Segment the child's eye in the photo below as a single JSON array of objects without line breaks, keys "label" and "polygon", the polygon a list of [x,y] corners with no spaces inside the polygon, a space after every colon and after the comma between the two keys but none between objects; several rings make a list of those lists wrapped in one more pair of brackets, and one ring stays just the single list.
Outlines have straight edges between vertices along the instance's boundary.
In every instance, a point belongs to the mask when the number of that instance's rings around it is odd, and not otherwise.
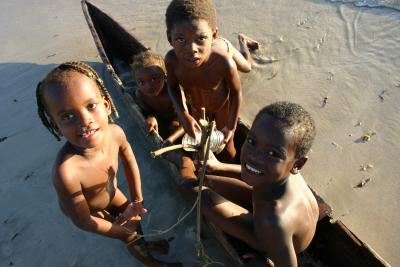
[{"label": "child's eye", "polygon": [[251,144],[252,145],[256,144],[255,143],[255,142],[251,137],[247,137],[246,141],[247,139],[247,143]]},{"label": "child's eye", "polygon": [[281,153],[277,152],[279,151],[272,150],[268,150],[267,153],[268,156],[274,158],[278,159],[282,159],[284,158]]},{"label": "child's eye", "polygon": [[96,108],[97,106],[97,104],[96,103],[92,103],[90,104],[86,107],[90,110],[92,110]]},{"label": "child's eye", "polygon": [[144,84],[144,81],[142,80],[138,80],[137,83],[140,87],[141,86]]},{"label": "child's eye", "polygon": [[206,40],[207,38],[207,36],[201,36],[197,39],[202,42]]},{"label": "child's eye", "polygon": [[74,115],[72,114],[63,114],[61,117],[62,121],[68,121],[74,118]]},{"label": "child's eye", "polygon": [[183,38],[176,38],[176,40],[175,38],[176,42],[180,43],[184,43],[185,41],[185,39]]},{"label": "child's eye", "polygon": [[152,82],[154,82],[158,80],[160,78],[156,76],[153,76],[151,79]]}]

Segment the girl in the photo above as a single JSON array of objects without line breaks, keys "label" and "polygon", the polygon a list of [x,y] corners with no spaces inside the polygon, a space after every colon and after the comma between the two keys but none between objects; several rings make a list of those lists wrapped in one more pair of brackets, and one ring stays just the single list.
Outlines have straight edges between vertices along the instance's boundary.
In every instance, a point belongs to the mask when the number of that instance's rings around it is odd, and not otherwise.
[{"label": "girl", "polygon": [[[102,81],[96,72],[86,64],[77,62],[68,62],[60,65],[54,69],[38,84],[36,93],[39,115],[46,128],[59,140],[62,135],[68,140],[59,152],[53,168],[52,178],[53,184],[57,192],[60,208],[72,221],[75,225],[84,230],[118,239],[126,243],[131,254],[148,266],[159,266],[163,264],[151,256],[146,243],[141,239],[136,242],[136,231],[140,233],[140,226],[141,214],[147,211],[142,206],[143,198],[139,170],[132,150],[123,131],[118,125],[109,123],[109,117],[112,113],[118,119],[118,114],[111,98]],[[121,160],[126,178],[130,195],[130,201],[117,186],[116,174],[118,169],[118,157]],[[117,214],[121,215],[116,219]]]}]

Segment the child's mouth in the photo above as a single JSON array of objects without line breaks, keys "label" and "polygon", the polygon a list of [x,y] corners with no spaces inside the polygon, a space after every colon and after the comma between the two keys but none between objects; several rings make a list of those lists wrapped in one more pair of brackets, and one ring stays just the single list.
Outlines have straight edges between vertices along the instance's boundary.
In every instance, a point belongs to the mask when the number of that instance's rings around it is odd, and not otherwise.
[{"label": "child's mouth", "polygon": [[188,61],[192,64],[198,64],[200,62],[200,58],[196,57],[191,57],[193,58],[189,58]]},{"label": "child's mouth", "polygon": [[258,175],[260,175],[264,173],[254,167],[250,165],[247,162],[245,165],[246,170],[251,174]]},{"label": "child's mouth", "polygon": [[81,137],[85,139],[88,139],[92,137],[98,130],[99,129],[92,129],[88,130],[78,135]]}]

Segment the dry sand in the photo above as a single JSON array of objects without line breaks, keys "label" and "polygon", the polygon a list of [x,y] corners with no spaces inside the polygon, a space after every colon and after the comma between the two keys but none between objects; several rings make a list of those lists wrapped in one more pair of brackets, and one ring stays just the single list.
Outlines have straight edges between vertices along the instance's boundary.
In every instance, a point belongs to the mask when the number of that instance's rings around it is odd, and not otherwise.
[{"label": "dry sand", "polygon": [[[360,239],[366,242],[393,266],[400,266],[400,256],[397,252],[400,244],[398,205],[399,178],[400,118],[399,112],[400,90],[400,12],[392,9],[355,7],[351,4],[333,3],[321,0],[243,1],[233,0],[216,1],[220,34],[237,46],[237,34],[242,31],[260,42],[261,48],[255,55],[256,66],[250,74],[242,75],[245,103],[241,115],[249,124],[260,107],[277,100],[288,100],[300,103],[311,112],[317,123],[318,133],[309,162],[303,171],[306,180],[333,208],[335,218],[342,220]],[[79,1],[35,1],[0,1],[0,34],[0,111],[1,116],[0,141],[1,212],[0,217],[0,266],[128,266],[135,262],[120,242],[80,231],[60,213],[50,179],[51,166],[60,144],[44,128],[37,117],[34,93],[36,83],[56,64],[69,60],[81,60],[91,63],[107,78],[107,74],[99,63],[97,52],[83,17]],[[135,132],[135,126],[126,114],[120,122],[128,133],[138,159],[144,182],[145,197],[150,210],[156,210],[144,220],[146,229],[166,226],[178,216],[184,204],[174,192],[170,177],[154,178],[166,168],[160,161],[150,161],[147,147],[137,140],[142,137]],[[155,51],[163,53],[170,49],[165,37],[164,14],[168,1],[113,0],[113,4],[103,1],[96,1]],[[193,236],[193,217],[187,224],[175,231],[169,258],[182,260],[189,266],[193,265],[191,243]],[[360,142],[361,135],[375,132],[369,142]],[[163,213],[164,207],[176,207],[173,215]],[[225,257],[216,253],[215,258],[230,266]],[[368,177],[370,181],[360,188],[354,187]],[[217,250],[213,240],[208,238],[208,247]],[[374,166],[364,171],[360,167],[367,164]]]}]

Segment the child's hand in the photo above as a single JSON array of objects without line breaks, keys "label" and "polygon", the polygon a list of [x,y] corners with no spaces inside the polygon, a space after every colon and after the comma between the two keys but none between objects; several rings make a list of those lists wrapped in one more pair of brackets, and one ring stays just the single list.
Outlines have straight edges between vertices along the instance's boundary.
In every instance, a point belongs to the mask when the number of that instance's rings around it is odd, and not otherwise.
[{"label": "child's hand", "polygon": [[221,131],[223,132],[224,136],[225,137],[223,142],[224,142],[226,145],[233,136],[234,132],[235,131],[226,127],[224,127]]},{"label": "child's hand", "polygon": [[185,120],[183,121],[183,125],[182,125],[185,130],[185,132],[189,134],[191,137],[195,138],[196,131],[201,133],[201,128],[197,122],[190,114],[186,113],[185,114],[184,116]]},{"label": "child's hand", "polygon": [[[210,151],[209,154],[209,159],[207,160],[206,171],[207,173],[211,173],[219,171],[222,163],[217,159],[212,151]],[[196,159],[195,161],[194,159],[194,163],[196,167],[196,169],[197,167],[200,173],[201,171],[204,166],[204,162]]]},{"label": "child's hand", "polygon": [[153,116],[148,116],[147,119],[147,132],[150,134],[154,132],[158,132],[158,124],[156,118]]},{"label": "child's hand", "polygon": [[116,218],[115,223],[120,224],[118,225],[123,225],[129,222],[134,221],[140,221],[141,219],[141,214],[145,213],[148,211],[146,209],[142,207],[142,202],[138,202],[136,203],[130,203],[122,214],[121,214]]}]

